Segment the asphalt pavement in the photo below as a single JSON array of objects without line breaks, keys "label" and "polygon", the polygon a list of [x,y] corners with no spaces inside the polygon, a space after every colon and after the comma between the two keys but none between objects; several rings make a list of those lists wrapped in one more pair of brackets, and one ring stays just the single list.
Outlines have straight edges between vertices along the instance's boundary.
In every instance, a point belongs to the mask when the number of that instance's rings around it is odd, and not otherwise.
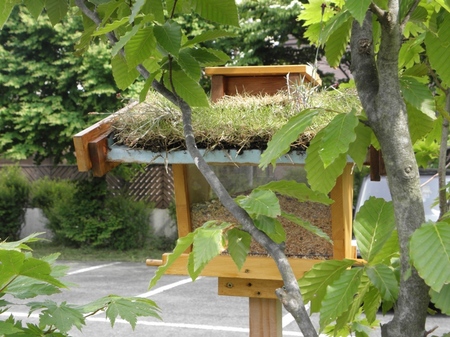
[{"label": "asphalt pavement", "polygon": [[[74,284],[70,289],[51,296],[52,300],[59,302],[65,301],[72,304],[86,304],[100,297],[112,294],[127,296],[142,296],[154,300],[162,310],[162,321],[154,318],[143,317],[138,319],[134,332],[128,323],[119,318],[112,329],[109,321],[105,319],[103,313],[87,318],[87,325],[81,332],[75,329],[70,332],[73,337],[101,337],[120,336],[141,337],[145,336],[166,337],[243,337],[248,336],[248,299],[237,297],[221,296],[217,295],[217,278],[202,277],[193,282],[186,276],[165,275],[155,287],[149,291],[148,284],[157,267],[148,267],[144,263],[106,262],[60,262],[70,267],[68,274],[64,280]],[[450,317],[440,315],[431,317],[428,321],[428,330],[438,326],[432,335],[440,336],[450,331]],[[283,310],[283,336],[303,336],[290,315]],[[16,318],[20,317],[25,320],[36,321],[36,316],[27,317],[26,307],[19,305],[10,308]],[[379,336],[379,331],[374,331],[373,337]],[[390,320],[386,316],[380,320]]]}]

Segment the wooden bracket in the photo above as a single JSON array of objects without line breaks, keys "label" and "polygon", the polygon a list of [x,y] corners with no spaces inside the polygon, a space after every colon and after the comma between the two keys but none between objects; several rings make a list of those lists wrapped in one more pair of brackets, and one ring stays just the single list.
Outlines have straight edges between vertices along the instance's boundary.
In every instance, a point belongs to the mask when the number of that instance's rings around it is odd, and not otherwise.
[{"label": "wooden bracket", "polygon": [[[113,119],[120,114],[125,113],[138,104],[138,102],[134,102],[113,114],[94,124],[73,136],[73,140],[75,149],[75,155],[77,160],[78,170],[81,172],[86,172],[93,168],[93,164],[91,156],[89,143],[95,143],[102,142],[101,138],[110,133]],[[93,150],[99,157],[95,160],[102,160],[99,147],[106,149],[107,143],[106,145],[96,144]],[[105,164],[105,168],[109,165]]]},{"label": "wooden bracket", "polygon": [[92,165],[91,169],[94,176],[99,177],[103,176],[119,164],[120,163],[113,163],[107,161],[108,146],[108,133],[106,133],[88,142],[88,149],[90,160]]}]

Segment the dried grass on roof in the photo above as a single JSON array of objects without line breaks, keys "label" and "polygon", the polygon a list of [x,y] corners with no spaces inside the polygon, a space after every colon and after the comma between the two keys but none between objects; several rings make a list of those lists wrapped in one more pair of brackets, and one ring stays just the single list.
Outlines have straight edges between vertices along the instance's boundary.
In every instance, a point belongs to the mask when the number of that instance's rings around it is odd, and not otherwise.
[{"label": "dried grass on roof", "polygon": [[[207,108],[194,108],[192,115],[194,133],[198,148],[213,149],[235,149],[239,150],[252,149],[264,150],[272,136],[278,130],[293,116],[306,107],[322,107],[330,110],[320,113],[311,126],[298,139],[292,146],[293,150],[305,151],[311,140],[320,129],[333,118],[336,112],[332,111],[349,111],[353,108],[359,109],[359,103],[354,91],[329,91],[325,92],[316,92],[306,98],[298,95],[282,93],[272,96],[227,96]],[[173,105],[154,93],[150,93],[146,101],[139,104],[127,112],[116,116],[113,121],[114,136],[117,143],[133,148],[149,150],[154,152],[180,150],[186,148],[184,139],[181,112]]]}]

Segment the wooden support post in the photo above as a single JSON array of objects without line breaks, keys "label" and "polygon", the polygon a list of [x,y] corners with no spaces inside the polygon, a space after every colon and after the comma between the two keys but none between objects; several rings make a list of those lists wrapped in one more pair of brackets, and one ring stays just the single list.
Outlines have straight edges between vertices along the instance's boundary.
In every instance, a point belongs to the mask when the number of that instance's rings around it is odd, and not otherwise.
[{"label": "wooden support post", "polygon": [[342,175],[337,179],[336,184],[330,194],[331,198],[335,201],[331,206],[332,236],[333,244],[333,258],[335,259],[354,258],[354,251],[351,246],[352,232],[352,222],[353,214],[352,210],[353,200],[353,177],[352,172],[353,164],[347,164]]},{"label": "wooden support post", "polygon": [[278,299],[249,298],[249,326],[250,332],[249,337],[282,337],[282,313],[281,304]]},{"label": "wooden support post", "polygon": [[211,79],[211,102],[215,102],[224,96],[225,92],[225,77],[221,75],[213,75]]},{"label": "wooden support post", "polygon": [[172,169],[174,180],[174,188],[176,207],[177,221],[178,229],[178,233],[179,237],[183,237],[192,232],[192,227],[190,207],[190,201],[188,188],[187,177],[186,165],[180,164],[173,164]]}]

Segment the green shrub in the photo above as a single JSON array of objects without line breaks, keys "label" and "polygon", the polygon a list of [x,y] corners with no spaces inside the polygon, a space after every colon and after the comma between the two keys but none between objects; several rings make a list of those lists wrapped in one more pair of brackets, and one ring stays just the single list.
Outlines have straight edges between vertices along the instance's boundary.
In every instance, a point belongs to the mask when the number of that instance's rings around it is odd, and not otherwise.
[{"label": "green shrub", "polygon": [[19,238],[22,225],[24,223],[30,188],[30,184],[18,166],[12,166],[10,167],[5,167],[0,170],[0,239],[18,240]]},{"label": "green shrub", "polygon": [[152,208],[149,204],[142,202],[137,202],[124,195],[113,196],[108,192],[105,178],[93,178],[75,183],[59,181],[53,182],[49,180],[40,181],[33,190],[33,203],[41,208],[49,221],[48,226],[54,236],[55,241],[66,245],[75,247],[88,246],[124,250],[143,247],[149,238],[149,218]]}]

